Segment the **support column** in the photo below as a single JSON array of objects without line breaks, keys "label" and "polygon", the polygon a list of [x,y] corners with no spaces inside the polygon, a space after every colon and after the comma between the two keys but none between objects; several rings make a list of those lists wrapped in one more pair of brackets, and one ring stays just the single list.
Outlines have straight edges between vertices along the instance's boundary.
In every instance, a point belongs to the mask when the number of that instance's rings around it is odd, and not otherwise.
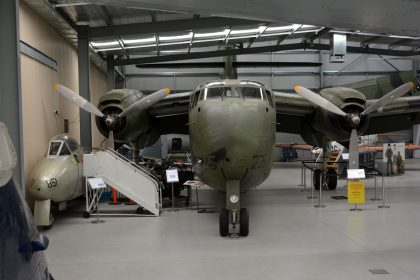
[{"label": "support column", "polygon": [[319,68],[319,87],[320,89],[324,88],[324,77],[323,73],[324,69],[323,62],[323,51],[321,50],[319,50],[319,61],[321,64]]},{"label": "support column", "polygon": [[[413,145],[420,145],[420,125],[414,125],[413,128]],[[420,158],[420,151],[418,150],[413,150],[413,157],[416,158]]]},{"label": "support column", "polygon": [[23,191],[25,187],[23,164],[23,138],[22,105],[20,66],[20,60],[19,43],[20,39],[19,30],[19,0],[4,0],[0,2],[1,17],[0,15],[0,33],[2,40],[0,47],[0,120],[7,126],[17,154],[18,162],[13,174],[15,179],[20,185]]},{"label": "support column", "polygon": [[[90,102],[90,70],[89,47],[89,26],[81,26],[77,28],[78,34],[78,65],[79,87],[79,94],[84,98]],[[80,110],[80,138],[81,146],[85,148],[89,148],[92,146],[91,119],[91,115],[87,112],[81,109]]]},{"label": "support column", "polygon": [[[414,125],[412,129],[413,133],[413,144],[416,145],[420,145],[420,125],[418,124],[419,125]],[[420,64],[418,60],[413,60],[412,64],[414,77],[417,77],[417,73],[420,69]],[[418,150],[413,150],[413,157],[416,158],[420,158],[420,151]]]},{"label": "support column", "polygon": [[108,55],[107,58],[107,90],[109,91],[115,88],[115,74],[114,55]]},{"label": "support column", "polygon": [[[224,75],[226,78],[233,79],[237,79],[237,69],[233,67],[233,62],[236,62],[236,56],[234,55],[232,56],[225,56],[224,59],[225,66],[224,69]],[[230,47],[226,48],[228,49],[232,48]]]}]

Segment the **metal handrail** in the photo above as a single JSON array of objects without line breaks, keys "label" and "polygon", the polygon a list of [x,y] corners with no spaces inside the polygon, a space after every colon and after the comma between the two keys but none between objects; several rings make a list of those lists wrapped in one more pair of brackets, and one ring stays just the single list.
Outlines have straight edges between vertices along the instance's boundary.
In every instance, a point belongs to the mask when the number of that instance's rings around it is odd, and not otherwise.
[{"label": "metal handrail", "polygon": [[157,190],[159,190],[159,179],[153,174],[139,165],[127,158],[126,157],[110,148],[106,148],[102,150],[106,152],[107,152],[119,159],[122,159],[121,162],[133,169],[137,170],[152,178],[155,182],[154,181]]}]

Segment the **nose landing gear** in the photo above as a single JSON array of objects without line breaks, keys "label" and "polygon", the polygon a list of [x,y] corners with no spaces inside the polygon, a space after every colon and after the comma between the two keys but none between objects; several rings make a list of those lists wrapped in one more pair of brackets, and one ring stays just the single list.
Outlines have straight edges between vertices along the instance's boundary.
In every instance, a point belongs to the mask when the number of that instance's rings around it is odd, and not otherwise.
[{"label": "nose landing gear", "polygon": [[248,236],[249,232],[249,213],[247,208],[240,208],[240,188],[239,181],[228,181],[226,184],[226,208],[221,208],[219,215],[219,231],[220,235],[224,237],[229,235],[230,225],[232,225],[232,232],[231,236],[233,237],[237,236],[236,229],[239,224],[239,236]]}]

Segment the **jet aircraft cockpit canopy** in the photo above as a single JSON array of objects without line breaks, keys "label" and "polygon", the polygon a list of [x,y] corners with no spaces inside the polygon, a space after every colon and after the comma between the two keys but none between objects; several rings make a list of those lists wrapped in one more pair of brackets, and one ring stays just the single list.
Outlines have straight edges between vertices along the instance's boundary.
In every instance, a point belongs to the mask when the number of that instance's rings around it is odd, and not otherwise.
[{"label": "jet aircraft cockpit canopy", "polygon": [[53,138],[50,142],[48,153],[48,157],[54,157],[70,155],[74,153],[78,150],[79,146],[76,140],[75,140],[68,135],[66,134],[62,134],[64,135],[59,135]]}]

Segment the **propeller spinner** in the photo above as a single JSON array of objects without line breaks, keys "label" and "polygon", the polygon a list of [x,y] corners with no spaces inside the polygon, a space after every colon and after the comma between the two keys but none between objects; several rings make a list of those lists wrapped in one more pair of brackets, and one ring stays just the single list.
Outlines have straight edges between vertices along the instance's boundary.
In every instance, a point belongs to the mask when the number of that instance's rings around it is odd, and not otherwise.
[{"label": "propeller spinner", "polygon": [[136,102],[132,104],[119,114],[104,114],[94,105],[70,89],[62,85],[56,83],[54,86],[55,90],[69,101],[84,110],[94,115],[104,119],[104,121],[109,131],[108,140],[108,147],[114,149],[114,133],[113,133],[115,129],[121,121],[121,119],[131,114],[145,110],[146,110],[170,93],[170,89],[166,88],[153,93],[142,98]]}]

